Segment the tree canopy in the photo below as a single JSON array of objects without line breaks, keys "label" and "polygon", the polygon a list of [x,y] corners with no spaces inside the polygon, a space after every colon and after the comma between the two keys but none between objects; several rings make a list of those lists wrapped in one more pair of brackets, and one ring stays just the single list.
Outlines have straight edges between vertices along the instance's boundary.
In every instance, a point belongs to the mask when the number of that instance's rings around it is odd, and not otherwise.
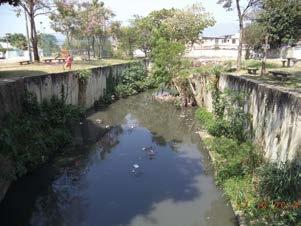
[{"label": "tree canopy", "polygon": [[9,42],[8,43],[14,47],[18,48],[23,50],[27,48],[27,44],[26,37],[21,33],[16,33],[10,34],[12,33],[7,33],[4,38],[4,39]]},{"label": "tree canopy", "polygon": [[299,35],[298,33],[301,25],[298,21],[300,20],[300,0],[263,0],[262,8],[260,11],[256,20],[259,23],[265,28],[265,32],[269,35],[269,40],[270,44],[274,47],[278,47],[284,44],[293,45],[297,40],[298,42]]}]

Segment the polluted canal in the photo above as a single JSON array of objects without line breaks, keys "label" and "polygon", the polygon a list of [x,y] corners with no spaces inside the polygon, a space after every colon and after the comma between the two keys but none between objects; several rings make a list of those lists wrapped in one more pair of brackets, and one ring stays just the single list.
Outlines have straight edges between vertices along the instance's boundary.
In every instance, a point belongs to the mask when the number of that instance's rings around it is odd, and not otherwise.
[{"label": "polluted canal", "polygon": [[83,143],[76,149],[66,150],[49,163],[30,175],[24,177],[12,184],[5,198],[0,205],[0,225],[43,226],[145,226],[151,225],[166,226],[176,226],[235,225],[235,218],[232,210],[219,189],[215,186],[207,154],[202,149],[199,138],[196,133],[198,126],[194,118],[193,109],[176,109],[172,104],[160,103],[152,99],[151,93],[143,94],[120,100],[106,108],[91,115],[80,125],[76,132],[76,141]]}]

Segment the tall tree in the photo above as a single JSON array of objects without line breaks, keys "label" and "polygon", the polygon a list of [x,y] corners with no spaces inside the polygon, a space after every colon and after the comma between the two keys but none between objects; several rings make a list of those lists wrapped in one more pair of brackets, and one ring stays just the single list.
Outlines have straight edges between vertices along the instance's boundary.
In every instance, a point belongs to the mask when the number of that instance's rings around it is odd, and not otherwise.
[{"label": "tall tree", "polygon": [[243,43],[245,44],[246,48],[246,59],[248,59],[249,58],[250,50],[254,50],[256,51],[261,50],[262,46],[262,45],[264,42],[265,36],[265,32],[264,27],[260,24],[256,22],[252,22],[252,23],[246,25],[243,32],[244,32],[243,37]]},{"label": "tall tree", "polygon": [[40,59],[38,51],[38,36],[36,28],[35,19],[37,16],[42,15],[49,13],[51,6],[50,2],[47,0],[20,0],[18,6],[22,7],[25,10],[29,17],[30,27],[30,32],[31,40],[33,51],[34,61],[40,62]]},{"label": "tall tree", "polygon": [[289,45],[293,45],[298,39],[298,30],[301,26],[301,23],[298,23],[298,19],[300,14],[300,9],[301,5],[300,0],[263,0],[263,5],[262,3],[261,9],[256,20],[259,23],[264,27],[266,32],[269,36],[269,42],[271,46],[275,48],[279,47],[284,44]]},{"label": "tall tree", "polygon": [[54,35],[50,34],[40,34],[39,37],[39,47],[44,50],[43,51],[44,55],[51,55],[52,53],[57,52],[59,51],[59,47],[57,43],[58,43],[57,39]]},{"label": "tall tree", "polygon": [[259,4],[261,0],[234,0],[236,1],[230,0],[218,0],[218,4],[222,4],[224,8],[225,8],[229,11],[233,10],[233,8],[236,8],[239,24],[239,34],[240,32],[238,49],[237,64],[237,70],[241,70],[242,52],[243,43],[242,45],[243,38],[244,20],[247,14],[251,8],[255,7]]},{"label": "tall tree", "polygon": [[73,1],[62,0],[58,0],[56,1],[55,2],[55,6],[56,10],[51,13],[49,17],[51,21],[51,26],[56,32],[60,32],[66,36],[67,44],[68,49],[70,49],[70,41],[71,37],[74,33],[78,22],[77,19],[78,19],[76,13],[75,9],[75,5]]},{"label": "tall tree", "polygon": [[266,65],[267,45],[270,44],[273,48],[279,47],[284,44],[287,45],[293,45],[298,39],[298,32],[301,26],[298,22],[300,11],[300,0],[262,0],[261,8],[256,20],[259,23],[264,27],[265,40],[264,49],[264,57],[262,61],[262,66],[261,75],[266,74]]},{"label": "tall tree", "polygon": [[23,50],[27,48],[27,43],[26,38],[23,34],[19,33],[13,33],[15,34],[7,33],[5,36],[5,40],[9,42],[8,43],[14,47],[18,48]]},{"label": "tall tree", "polygon": [[[23,8],[24,10],[27,14],[29,18],[30,24],[30,33],[33,51],[34,57],[34,61],[38,61],[40,60],[38,52],[38,37],[35,22],[35,18],[40,15],[42,15],[48,13],[51,7],[50,1],[46,0],[1,0],[0,4],[6,3],[10,4],[14,6]],[[17,14],[20,14],[20,10],[19,13]]]}]

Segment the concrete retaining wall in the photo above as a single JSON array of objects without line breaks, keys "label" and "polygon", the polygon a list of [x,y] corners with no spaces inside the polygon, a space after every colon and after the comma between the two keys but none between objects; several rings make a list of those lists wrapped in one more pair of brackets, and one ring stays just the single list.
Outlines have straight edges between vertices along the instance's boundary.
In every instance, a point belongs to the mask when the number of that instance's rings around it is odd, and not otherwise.
[{"label": "concrete retaining wall", "polygon": [[[246,93],[245,111],[252,115],[252,125],[254,129],[254,141],[261,146],[266,158],[275,161],[283,161],[297,159],[301,160],[301,98],[299,94],[284,91],[261,83],[255,80],[245,78],[231,75],[221,75],[218,84],[219,90],[229,89],[242,91]],[[195,84],[195,94],[198,105],[203,106],[212,111],[212,97],[210,87],[210,82],[215,76],[193,75],[192,80]]]},{"label": "concrete retaining wall", "polygon": [[118,78],[127,67],[130,67],[130,63],[126,64],[121,64],[96,68],[92,68],[92,74],[84,84],[79,81],[79,72],[75,71],[52,74],[48,74],[21,78],[5,79],[0,80],[0,121],[5,114],[12,112],[19,112],[21,109],[21,101],[25,91],[26,90],[35,94],[40,103],[43,99],[50,99],[52,96],[65,97],[66,103],[76,105],[81,105],[87,108],[92,107],[95,101],[99,99],[104,94],[107,84],[108,77]]}]

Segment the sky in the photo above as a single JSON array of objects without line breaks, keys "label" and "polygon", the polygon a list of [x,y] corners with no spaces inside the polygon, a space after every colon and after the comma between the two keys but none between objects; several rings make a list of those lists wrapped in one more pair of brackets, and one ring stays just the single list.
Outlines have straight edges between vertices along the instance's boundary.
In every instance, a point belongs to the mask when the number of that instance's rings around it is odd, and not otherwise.
[{"label": "sky", "polygon": [[[121,21],[125,23],[134,15],[138,15],[145,16],[152,11],[164,8],[184,8],[195,3],[202,3],[206,11],[210,13],[216,19],[216,25],[213,27],[205,29],[203,34],[206,36],[216,36],[236,33],[238,29],[237,17],[234,11],[226,11],[221,5],[217,4],[217,0],[198,0],[200,1],[192,0],[102,0],[105,4],[105,6],[111,8],[116,15],[115,20]],[[21,33],[25,34],[25,25],[24,14],[16,18],[16,14],[13,10],[13,8],[7,5],[0,5],[0,37],[7,33]],[[36,21],[37,30],[40,32],[54,34],[61,40],[65,38],[60,34],[55,32],[51,29],[48,17],[44,16],[39,16]]]}]

